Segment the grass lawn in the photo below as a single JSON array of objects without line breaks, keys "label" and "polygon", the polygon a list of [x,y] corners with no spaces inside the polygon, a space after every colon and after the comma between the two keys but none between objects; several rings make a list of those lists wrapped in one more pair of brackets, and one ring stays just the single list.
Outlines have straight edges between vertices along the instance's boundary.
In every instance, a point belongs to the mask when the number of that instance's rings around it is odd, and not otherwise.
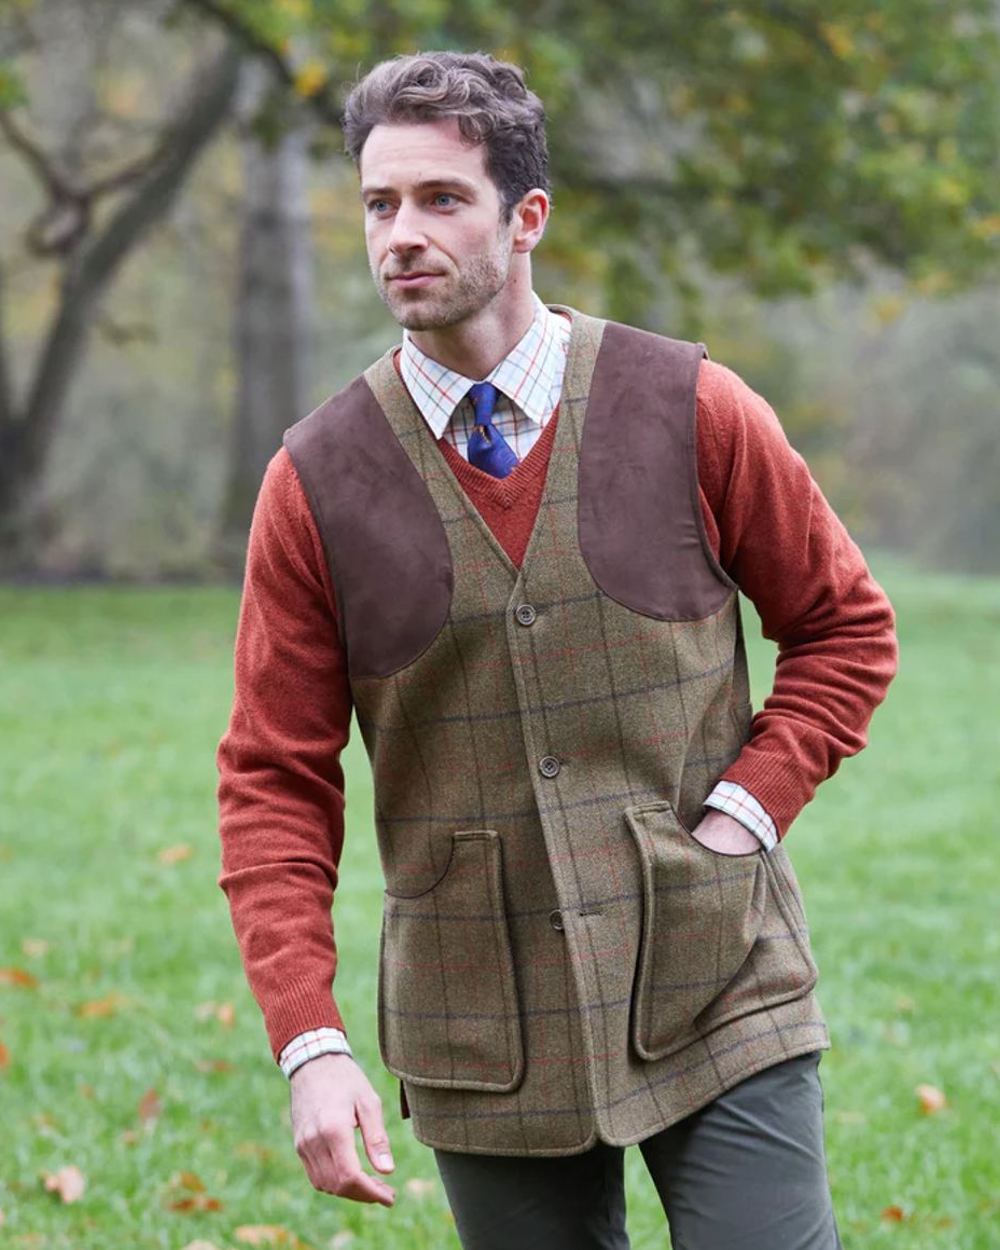
[{"label": "grass lawn", "polygon": [[[458,1245],[430,1153],[399,1118],[395,1081],[379,1065],[375,1040],[374,981],[381,884],[372,833],[369,770],[357,735],[348,748],[348,837],[335,916],[341,963],[338,991],[356,1053],[384,1096],[397,1163],[394,1210],[345,1203],[313,1191],[290,1142],[287,1083],[271,1059],[258,1011],[244,980],[218,874],[214,752],[229,711],[237,592],[223,589],[0,589],[0,1201],[0,1246],[79,1250],[179,1250],[198,1240],[233,1250],[248,1244],[243,1225],[276,1225],[290,1236],[258,1244],[448,1250]],[[884,559],[874,566],[897,607],[902,648],[901,674],[872,725],[873,744],[829,782],[792,828],[787,844],[803,886],[833,1045],[822,1061],[830,1173],[845,1250],[887,1246],[921,1250],[995,1250],[1000,1244],[1000,987],[1000,875],[996,854],[1000,721],[1000,581],[926,575]],[[629,1221],[634,1250],[666,1250],[663,1218],[636,1150],[628,1151]],[[43,1175],[72,1164],[87,1178],[83,1197],[68,1205],[44,1188]],[[757,706],[769,684],[773,649],[757,637],[748,620]],[[940,1088],[948,1102],[936,1113],[923,1112],[915,1089],[923,1082]]]}]

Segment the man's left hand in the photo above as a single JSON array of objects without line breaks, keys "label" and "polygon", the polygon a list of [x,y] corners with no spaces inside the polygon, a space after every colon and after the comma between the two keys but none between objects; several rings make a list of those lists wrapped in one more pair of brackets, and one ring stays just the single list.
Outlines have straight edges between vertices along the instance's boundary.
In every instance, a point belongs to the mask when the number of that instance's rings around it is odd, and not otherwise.
[{"label": "man's left hand", "polygon": [[764,849],[759,838],[736,819],[716,809],[705,809],[705,816],[691,832],[694,839],[717,853],[735,855],[746,854]]}]

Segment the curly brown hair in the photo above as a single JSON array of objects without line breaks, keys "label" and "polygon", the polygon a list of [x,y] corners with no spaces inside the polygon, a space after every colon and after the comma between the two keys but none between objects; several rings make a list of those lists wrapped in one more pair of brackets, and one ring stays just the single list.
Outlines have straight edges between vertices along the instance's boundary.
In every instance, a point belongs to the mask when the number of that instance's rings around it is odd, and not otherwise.
[{"label": "curly brown hair", "polygon": [[526,86],[522,69],[483,53],[461,53],[440,51],[403,55],[381,62],[355,84],[346,100],[343,124],[346,152],[359,167],[362,149],[372,129],[379,124],[435,121],[455,117],[464,140],[471,144],[486,144],[486,170],[499,191],[504,221],[510,221],[513,207],[527,192],[538,187],[550,193],[544,109],[541,100]]}]

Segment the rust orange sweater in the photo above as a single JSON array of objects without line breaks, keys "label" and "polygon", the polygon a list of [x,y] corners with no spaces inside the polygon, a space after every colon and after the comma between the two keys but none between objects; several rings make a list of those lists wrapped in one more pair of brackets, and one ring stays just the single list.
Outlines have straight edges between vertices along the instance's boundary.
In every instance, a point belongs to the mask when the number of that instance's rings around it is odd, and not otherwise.
[{"label": "rust orange sweater", "polygon": [[[324,1025],[346,1028],[331,993],[336,964],[331,909],[344,833],[344,779],[338,756],[347,739],[353,701],[335,625],[335,606],[321,543],[292,462],[282,448],[269,463],[251,525],[235,650],[235,689],[231,717],[217,751],[222,866],[218,881],[227,896],[247,979],[262,1012],[275,1059],[293,1035]],[[721,563],[757,608],[765,636],[779,644],[772,692],[754,717],[751,738],[724,777],[743,785],[766,808],[783,837],[797,813],[844,758],[865,746],[869,720],[896,670],[897,652],[892,607],[798,454],[790,447],[772,409],[730,369],[706,359],[700,369],[697,398],[697,450],[701,505],[711,545]],[[511,479],[491,479],[442,440],[442,453],[516,565],[522,558],[541,496],[557,412]]]}]

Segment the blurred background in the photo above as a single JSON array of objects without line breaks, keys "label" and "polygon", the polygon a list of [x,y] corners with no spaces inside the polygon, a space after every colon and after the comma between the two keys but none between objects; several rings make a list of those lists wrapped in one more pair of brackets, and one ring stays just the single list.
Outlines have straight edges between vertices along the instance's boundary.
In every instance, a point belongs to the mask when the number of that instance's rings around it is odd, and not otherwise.
[{"label": "blurred background", "polygon": [[[355,172],[342,152],[339,112],[353,79],[384,56],[427,48],[482,49],[520,63],[548,108],[554,213],[534,265],[541,297],[705,344],[767,398],[888,590],[899,614],[901,673],[872,726],[872,745],[823,788],[788,840],[805,891],[835,1048],[824,1058],[831,1174],[845,1246],[1000,1247],[1000,1172],[991,1143],[1000,1114],[1000,873],[996,861],[1000,683],[1000,9],[997,0],[367,0],[0,0],[0,1245],[43,1247],[458,1246],[428,1152],[393,1119],[400,1203],[392,1213],[335,1202],[310,1190],[288,1135],[287,1092],[245,984],[215,871],[214,750],[228,718],[233,642],[247,535],[258,484],[283,432],[399,338],[368,274]],[[397,1086],[380,1068],[374,1041],[374,981],[381,888],[371,835],[370,778],[355,736],[347,751],[349,834],[337,905],[338,991],[359,1057],[393,1109]],[[629,1155],[630,1218],[635,1248],[666,1246],[655,1195]],[[774,648],[752,639],[756,706],[768,691]]]},{"label": "blurred background", "polygon": [[238,574],[256,486],[283,430],[346,381],[397,334],[373,290],[365,262],[355,172],[342,154],[338,109],[360,66],[421,46],[484,48],[523,64],[549,115],[556,211],[535,265],[541,296],[707,344],[712,357],[736,368],[769,400],[858,539],[949,570],[1000,571],[1000,287],[1000,70],[996,0],[723,4],[711,0],[451,3],[447,0],[140,0],[4,0],[0,57],[0,518],[7,575],[59,578],[196,579]]}]

